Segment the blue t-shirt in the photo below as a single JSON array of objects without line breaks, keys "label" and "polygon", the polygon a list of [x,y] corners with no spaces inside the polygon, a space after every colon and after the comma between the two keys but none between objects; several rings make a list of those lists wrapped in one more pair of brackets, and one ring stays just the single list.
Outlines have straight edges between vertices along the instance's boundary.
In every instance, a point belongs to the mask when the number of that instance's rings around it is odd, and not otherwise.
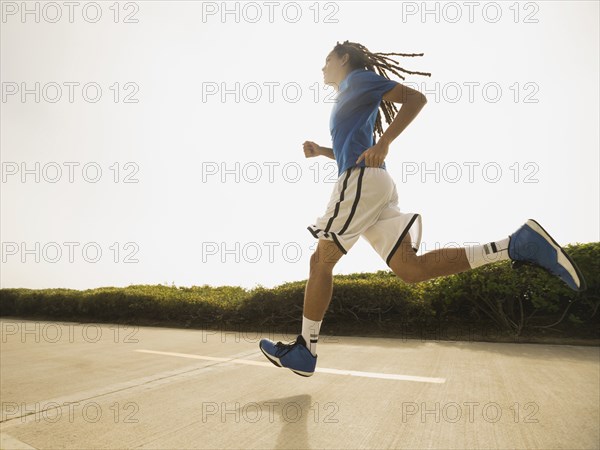
[{"label": "blue t-shirt", "polygon": [[[397,85],[396,81],[390,80],[372,71],[362,68],[351,71],[341,82],[330,118],[330,129],[333,145],[333,151],[338,167],[338,177],[342,175],[347,169],[354,166],[361,167],[367,167],[364,159],[356,166],[356,161],[365,150],[374,145],[373,132],[379,108],[383,95]],[[385,169],[385,161],[380,167]]]}]

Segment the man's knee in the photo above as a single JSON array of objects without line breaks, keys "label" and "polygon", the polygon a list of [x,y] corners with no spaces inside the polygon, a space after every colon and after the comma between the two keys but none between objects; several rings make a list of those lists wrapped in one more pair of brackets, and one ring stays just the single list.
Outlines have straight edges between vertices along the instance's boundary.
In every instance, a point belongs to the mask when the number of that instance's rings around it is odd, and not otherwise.
[{"label": "man's knee", "polygon": [[389,263],[389,266],[396,275],[405,282],[411,284],[420,282],[426,280],[428,277],[426,272],[426,268],[419,256],[416,255],[415,250],[412,248],[410,238],[407,236],[392,257]]},{"label": "man's knee", "polygon": [[311,271],[332,271],[337,261],[329,261],[324,258],[322,254],[316,250],[311,256],[310,261],[310,267]]},{"label": "man's knee", "polygon": [[401,263],[396,260],[391,261],[390,267],[394,273],[396,275],[403,281],[407,283],[412,284],[427,280],[429,278],[427,273],[423,264],[419,264],[418,258],[416,257]]},{"label": "man's knee", "polygon": [[343,254],[334,242],[323,240],[319,240],[319,243],[315,252],[311,255],[310,262],[310,266],[311,270],[326,271],[331,271]]}]

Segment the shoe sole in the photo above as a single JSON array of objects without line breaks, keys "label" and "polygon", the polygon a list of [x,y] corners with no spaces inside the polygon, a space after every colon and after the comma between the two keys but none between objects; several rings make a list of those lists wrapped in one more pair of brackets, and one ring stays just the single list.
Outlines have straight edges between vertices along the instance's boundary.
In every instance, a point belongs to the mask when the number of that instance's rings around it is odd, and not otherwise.
[{"label": "shoe sole", "polygon": [[[580,292],[586,290],[587,286],[582,273],[574,261],[538,222],[532,219],[528,219],[526,224],[545,239],[557,251],[558,259],[558,263],[563,266],[576,282],[579,281],[579,287],[575,291]],[[537,266],[550,272],[545,268],[541,266]]]},{"label": "shoe sole", "polygon": [[275,365],[275,366],[280,367],[286,368],[290,370],[298,375],[305,377],[309,377],[313,375],[314,373],[305,372],[292,369],[291,368],[282,366],[280,361],[279,358],[272,356],[265,352],[261,346],[259,344],[259,347],[261,351],[269,361]]}]

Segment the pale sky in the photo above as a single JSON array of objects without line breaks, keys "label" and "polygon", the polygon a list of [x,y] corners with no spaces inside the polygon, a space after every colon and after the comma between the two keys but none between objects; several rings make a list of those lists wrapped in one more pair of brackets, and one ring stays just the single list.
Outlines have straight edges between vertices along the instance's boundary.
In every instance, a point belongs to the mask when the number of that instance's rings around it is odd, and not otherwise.
[{"label": "pale sky", "polygon": [[[421,213],[424,226],[420,253],[443,246],[462,246],[505,238],[530,218],[538,220],[560,244],[599,241],[599,3],[594,1],[482,2],[469,11],[469,2],[280,2],[270,11],[268,2],[229,2],[230,13],[222,17],[222,2],[151,2],[119,3],[119,10],[101,1],[99,11],[85,1],[72,11],[63,3],[27,2],[32,13],[22,15],[22,2],[3,2],[1,26],[1,195],[2,287],[52,288],[64,287],[81,289],[135,284],[271,286],[306,278],[316,242],[306,228],[324,213],[338,172],[332,159],[304,157],[302,142],[309,140],[330,148],[329,118],[336,91],[323,84],[321,68],[337,41],[360,42],[373,52],[424,53],[420,58],[397,57],[400,66],[410,71],[430,72],[433,76],[407,75],[403,82],[427,95],[428,104],[391,146],[385,163],[397,186],[401,211]],[[385,263],[363,238],[336,265],[334,274],[388,270]]]}]

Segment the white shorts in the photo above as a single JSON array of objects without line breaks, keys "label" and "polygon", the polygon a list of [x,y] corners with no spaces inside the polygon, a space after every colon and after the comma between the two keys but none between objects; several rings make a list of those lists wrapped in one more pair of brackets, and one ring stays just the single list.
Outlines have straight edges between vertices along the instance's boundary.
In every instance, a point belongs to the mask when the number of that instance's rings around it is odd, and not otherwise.
[{"label": "white shorts", "polygon": [[352,167],[343,173],[336,182],[324,215],[307,228],[316,239],[333,240],[341,251],[346,254],[362,235],[389,266],[391,259],[405,236],[409,234],[413,250],[417,252],[421,244],[422,226],[420,214],[401,212],[398,205],[398,195],[395,183],[386,169],[372,167]]}]

